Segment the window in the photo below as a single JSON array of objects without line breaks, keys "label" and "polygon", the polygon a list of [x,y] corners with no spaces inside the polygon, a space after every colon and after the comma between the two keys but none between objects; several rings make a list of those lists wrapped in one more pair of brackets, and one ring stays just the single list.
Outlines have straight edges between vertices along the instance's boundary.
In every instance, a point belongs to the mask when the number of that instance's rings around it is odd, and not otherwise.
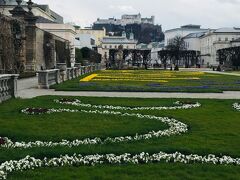
[{"label": "window", "polygon": [[110,49],[112,49],[112,45],[110,45]]},{"label": "window", "polygon": [[221,38],[219,38],[218,41],[221,41]]},{"label": "window", "polygon": [[105,49],[107,49],[107,46],[105,44]]},{"label": "window", "polygon": [[226,36],[225,41],[228,41],[228,37],[227,38]]}]

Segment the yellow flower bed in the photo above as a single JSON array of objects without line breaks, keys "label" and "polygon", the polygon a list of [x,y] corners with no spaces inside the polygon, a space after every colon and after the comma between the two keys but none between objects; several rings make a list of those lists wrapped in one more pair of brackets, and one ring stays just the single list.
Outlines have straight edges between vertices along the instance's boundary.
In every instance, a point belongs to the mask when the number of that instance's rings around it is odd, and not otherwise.
[{"label": "yellow flower bed", "polygon": [[80,82],[88,82],[92,80],[93,78],[97,77],[97,74],[92,74],[80,80]]},{"label": "yellow flower bed", "polygon": [[80,82],[99,81],[129,81],[150,82],[159,82],[166,83],[170,81],[171,80],[199,80],[201,75],[203,75],[206,73],[202,72],[178,72],[172,71],[174,72],[168,71],[157,71],[149,72],[145,71],[125,70],[105,70],[98,74],[93,74],[86,77],[80,80]]},{"label": "yellow flower bed", "polygon": [[124,79],[128,80],[132,79],[130,80],[142,81],[140,80],[144,80],[148,81],[147,80],[151,81],[152,79],[152,81],[155,80],[198,80],[201,78],[195,77],[180,77],[178,78],[174,76],[172,77],[149,77],[151,78],[147,77],[148,78],[144,77],[129,77],[123,76],[119,77],[105,76],[98,76],[97,79],[93,79],[96,80],[102,80],[104,81],[105,79],[120,80],[118,79],[124,80]]},{"label": "yellow flower bed", "polygon": [[159,77],[155,76],[137,76],[139,75],[133,76],[123,76],[125,75],[117,76],[103,75],[98,75],[97,78],[99,79],[110,78],[108,79],[113,78],[127,78],[142,79],[155,79],[170,78],[178,78],[175,76],[163,76]]},{"label": "yellow flower bed", "polygon": [[[193,74],[197,75],[197,74],[201,75],[205,74],[205,72],[195,71],[151,71],[154,72],[150,74],[154,74],[155,72],[158,73],[160,72],[161,74],[165,73],[170,74]],[[115,73],[113,74],[118,73],[137,73],[141,74],[142,73],[147,74],[145,70],[104,70],[101,72],[106,73]]]},{"label": "yellow flower bed", "polygon": [[119,78],[117,79],[95,79],[92,81],[131,81],[146,82],[155,82],[166,83],[169,81],[163,80],[146,80],[140,79],[142,80],[138,79],[129,79],[123,78]]}]

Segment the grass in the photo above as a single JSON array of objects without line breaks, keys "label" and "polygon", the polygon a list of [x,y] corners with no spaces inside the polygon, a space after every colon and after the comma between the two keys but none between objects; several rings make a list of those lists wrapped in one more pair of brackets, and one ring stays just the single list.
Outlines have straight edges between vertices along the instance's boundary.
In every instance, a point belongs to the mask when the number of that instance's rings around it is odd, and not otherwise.
[{"label": "grass", "polygon": [[[155,153],[161,151],[171,153],[177,151],[188,154],[193,153],[204,155],[212,153],[218,155],[229,155],[235,157],[240,157],[240,112],[235,111],[231,106],[236,101],[232,100],[199,100],[203,107],[189,110],[161,111],[141,111],[142,114],[151,114],[161,116],[173,117],[185,123],[189,126],[189,132],[180,136],[167,137],[136,142],[86,146],[71,148],[62,147],[48,148],[18,149],[4,149],[0,148],[0,163],[14,159],[20,159],[28,155],[38,158],[50,157],[58,157],[62,154],[67,154],[71,155],[77,153],[85,155],[98,153],[101,154],[111,153],[120,154],[128,152],[133,154],[144,152]],[[47,115],[31,116],[20,113],[20,110],[27,107],[43,107],[47,108],[54,107],[64,107],[69,108],[69,106],[55,104],[53,100],[61,97],[48,96],[25,100],[18,99],[7,101],[0,105],[0,136],[6,136],[11,138],[16,141],[52,140],[57,141],[64,139],[72,140],[76,138],[93,137],[97,136],[104,137],[122,135],[132,135],[138,132],[147,132],[150,130],[165,129],[166,125],[153,121],[147,121],[126,117],[123,118],[112,115],[93,115],[78,113],[64,113]],[[57,179],[132,179],[181,179],[238,179],[240,176],[240,167],[232,166],[220,166],[194,164],[188,165],[159,163],[161,164],[111,166],[81,167],[45,168],[10,174],[9,179],[48,179],[52,178]],[[105,98],[79,97],[85,103],[118,105],[127,106],[170,106],[177,99],[140,99],[118,98]]]},{"label": "grass", "polygon": [[227,71],[227,73],[229,73],[240,74],[240,71]]},{"label": "grass", "polygon": [[[221,179],[228,180],[238,180],[240,175],[238,167],[228,166],[222,167],[224,166],[205,165],[197,164],[193,165],[171,164],[150,164],[146,165],[137,165],[139,166],[132,165],[124,166],[126,165],[118,166],[106,166],[86,167],[79,167],[76,171],[76,167],[52,168],[51,171],[43,168],[38,170],[32,170],[19,173],[15,173],[8,179],[15,179],[14,176],[16,176],[20,179],[28,179],[35,180],[48,179],[56,179],[60,180],[73,179],[99,179],[110,180],[114,179],[123,180],[143,180],[148,179],[159,180],[157,179],[166,180],[217,180]],[[36,175],[33,177],[32,175]]]},{"label": "grass", "polygon": [[98,75],[87,82],[80,82],[80,79],[83,79],[89,76],[90,74],[85,75],[79,78],[67,81],[61,84],[52,86],[55,90],[60,91],[100,91],[141,92],[191,92],[196,93],[201,92],[205,93],[210,92],[221,93],[224,91],[240,91],[240,79],[236,76],[216,74],[205,73],[197,72],[174,72],[170,71],[150,70],[145,70],[113,71],[109,70],[107,71],[100,71],[93,73]]}]

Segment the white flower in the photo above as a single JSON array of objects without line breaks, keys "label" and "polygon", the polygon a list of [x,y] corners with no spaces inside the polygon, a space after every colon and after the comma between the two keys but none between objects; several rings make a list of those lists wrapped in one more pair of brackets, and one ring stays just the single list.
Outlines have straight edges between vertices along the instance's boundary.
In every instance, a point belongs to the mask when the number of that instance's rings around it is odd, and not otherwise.
[{"label": "white flower", "polygon": [[240,103],[234,103],[233,106],[233,108],[237,110],[238,111],[240,111]]}]

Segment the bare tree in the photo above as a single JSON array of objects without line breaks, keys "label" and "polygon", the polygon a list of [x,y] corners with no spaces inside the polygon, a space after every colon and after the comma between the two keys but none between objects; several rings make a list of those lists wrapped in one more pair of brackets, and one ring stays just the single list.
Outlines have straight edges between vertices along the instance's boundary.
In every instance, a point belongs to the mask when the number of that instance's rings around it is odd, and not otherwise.
[{"label": "bare tree", "polygon": [[184,50],[186,50],[185,43],[184,39],[180,36],[176,36],[175,38],[171,40],[170,44],[166,47],[166,49],[172,51],[173,53],[173,59],[171,59],[173,64],[177,65],[179,64],[180,52]]}]

